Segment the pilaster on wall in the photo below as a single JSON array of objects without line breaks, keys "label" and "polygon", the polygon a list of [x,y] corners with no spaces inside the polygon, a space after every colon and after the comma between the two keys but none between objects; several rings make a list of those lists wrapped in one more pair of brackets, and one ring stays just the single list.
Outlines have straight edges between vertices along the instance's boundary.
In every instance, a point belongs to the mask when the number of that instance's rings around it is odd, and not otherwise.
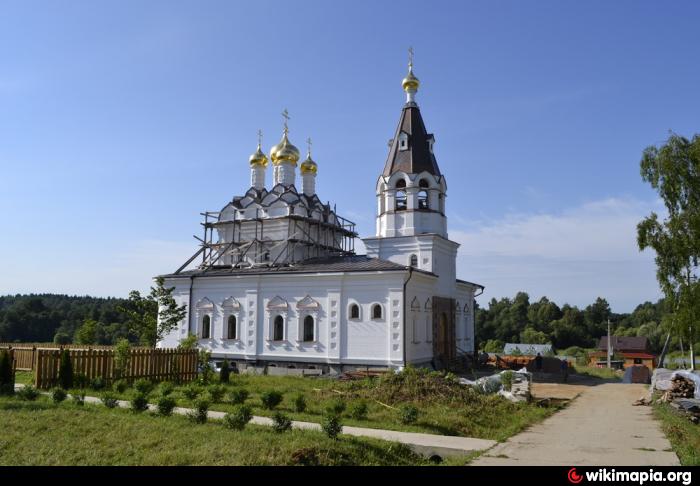
[{"label": "pilaster on wall", "polygon": [[246,292],[245,311],[245,320],[242,326],[244,333],[241,340],[243,341],[246,355],[254,357],[257,353],[258,331],[257,319],[258,309],[258,294],[256,290]]},{"label": "pilaster on wall", "polygon": [[405,330],[403,324],[403,289],[389,289],[389,303],[387,315],[390,328],[389,338],[388,342],[389,350],[388,354],[392,363],[396,365],[404,365],[403,349],[404,335]]},{"label": "pilaster on wall", "polygon": [[338,289],[328,289],[328,309],[327,313],[328,327],[327,325],[328,335],[327,339],[328,345],[327,355],[330,362],[339,362],[340,358],[341,340],[342,339],[340,321],[341,323],[341,312],[345,312],[341,308],[341,291]]}]

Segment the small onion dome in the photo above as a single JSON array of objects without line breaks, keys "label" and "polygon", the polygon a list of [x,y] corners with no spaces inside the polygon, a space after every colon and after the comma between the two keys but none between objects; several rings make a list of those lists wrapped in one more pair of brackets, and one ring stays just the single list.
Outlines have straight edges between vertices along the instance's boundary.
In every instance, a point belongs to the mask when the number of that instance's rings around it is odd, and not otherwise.
[{"label": "small onion dome", "polygon": [[301,174],[316,174],[318,169],[317,165],[312,159],[310,154],[308,154],[307,157],[301,165],[300,170]]},{"label": "small onion dome", "polygon": [[280,164],[284,162],[288,162],[296,166],[297,163],[300,157],[300,153],[296,146],[295,146],[288,140],[286,129],[281,141],[276,145],[271,148],[270,155],[273,164],[276,165]]},{"label": "small onion dome", "polygon": [[402,84],[403,89],[407,92],[410,91],[417,91],[420,84],[419,80],[414,75],[411,67],[409,67],[409,71],[406,77],[403,79]]},{"label": "small onion dome", "polygon": [[267,167],[268,163],[268,159],[266,155],[262,152],[260,144],[258,144],[256,152],[250,156],[249,161],[251,167]]}]

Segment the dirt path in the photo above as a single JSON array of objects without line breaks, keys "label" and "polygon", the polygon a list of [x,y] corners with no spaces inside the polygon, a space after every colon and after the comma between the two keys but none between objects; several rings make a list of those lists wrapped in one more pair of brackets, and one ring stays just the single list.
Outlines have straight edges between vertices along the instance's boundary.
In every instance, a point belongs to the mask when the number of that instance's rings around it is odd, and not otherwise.
[{"label": "dirt path", "polygon": [[471,464],[476,465],[566,465],[637,466],[680,465],[679,461],[657,422],[653,419],[651,407],[631,406],[635,400],[646,394],[648,386],[643,385],[608,383],[596,386],[576,387],[580,395],[566,408],[544,421],[490,449]]}]

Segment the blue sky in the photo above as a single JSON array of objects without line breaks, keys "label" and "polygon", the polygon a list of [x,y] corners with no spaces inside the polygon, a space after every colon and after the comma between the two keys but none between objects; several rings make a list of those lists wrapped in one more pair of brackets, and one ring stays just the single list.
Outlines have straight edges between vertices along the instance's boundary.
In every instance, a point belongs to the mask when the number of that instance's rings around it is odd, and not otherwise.
[{"label": "blue sky", "polygon": [[407,46],[415,48],[415,71],[422,83],[417,98],[427,126],[436,136],[435,152],[448,184],[447,208],[450,237],[461,243],[458,276],[488,287],[480,302],[526,290],[535,299],[545,294],[559,302],[586,305],[599,295],[608,298],[614,311],[629,311],[638,303],[659,297],[652,254],[637,252],[635,223],[659,205],[654,192],[640,180],[638,165],[643,147],[664,141],[670,129],[687,137],[698,131],[700,71],[697,30],[698,2],[575,1],[391,2],[386,1],[204,2],[148,1],[0,1],[0,201],[2,207],[0,294],[44,291],[125,296],[131,288],[147,289],[152,275],[172,271],[195,250],[200,210],[216,210],[249,187],[248,155],[255,149],[257,129],[264,130],[266,149],[278,141],[282,127],[281,110],[290,110],[290,137],[299,147],[311,135],[319,171],[317,187],[320,198],[337,203],[338,213],[356,221],[363,237],[374,233],[375,187],[404,99],[399,83],[405,72]]}]

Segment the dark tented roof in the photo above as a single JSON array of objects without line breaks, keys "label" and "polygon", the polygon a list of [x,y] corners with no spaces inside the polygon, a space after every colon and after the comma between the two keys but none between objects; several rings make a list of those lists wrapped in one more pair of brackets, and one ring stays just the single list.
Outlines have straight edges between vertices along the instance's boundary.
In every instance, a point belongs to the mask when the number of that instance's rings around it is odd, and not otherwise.
[{"label": "dark tented roof", "polygon": [[[182,272],[178,274],[163,275],[163,277],[217,276],[272,274],[305,273],[363,272],[374,271],[407,271],[408,267],[385,260],[367,257],[366,255],[313,258],[290,266],[262,266],[242,268],[214,268],[206,271],[197,269]],[[432,275],[432,273],[413,269],[419,272]]]},{"label": "dark tented roof", "polygon": [[[617,351],[647,351],[648,342],[647,338],[642,336],[638,337],[611,336],[611,340],[612,348]],[[598,348],[602,350],[607,350],[607,336],[602,336],[600,340]]]},{"label": "dark tented roof", "polygon": [[[388,176],[398,171],[409,173],[419,173],[425,171],[436,176],[441,175],[435,158],[429,147],[429,140],[433,139],[433,135],[427,133],[419,108],[415,103],[407,103],[402,110],[401,116],[390,150],[383,173],[384,176]],[[408,134],[408,150],[399,150],[399,139],[402,132]]]}]

